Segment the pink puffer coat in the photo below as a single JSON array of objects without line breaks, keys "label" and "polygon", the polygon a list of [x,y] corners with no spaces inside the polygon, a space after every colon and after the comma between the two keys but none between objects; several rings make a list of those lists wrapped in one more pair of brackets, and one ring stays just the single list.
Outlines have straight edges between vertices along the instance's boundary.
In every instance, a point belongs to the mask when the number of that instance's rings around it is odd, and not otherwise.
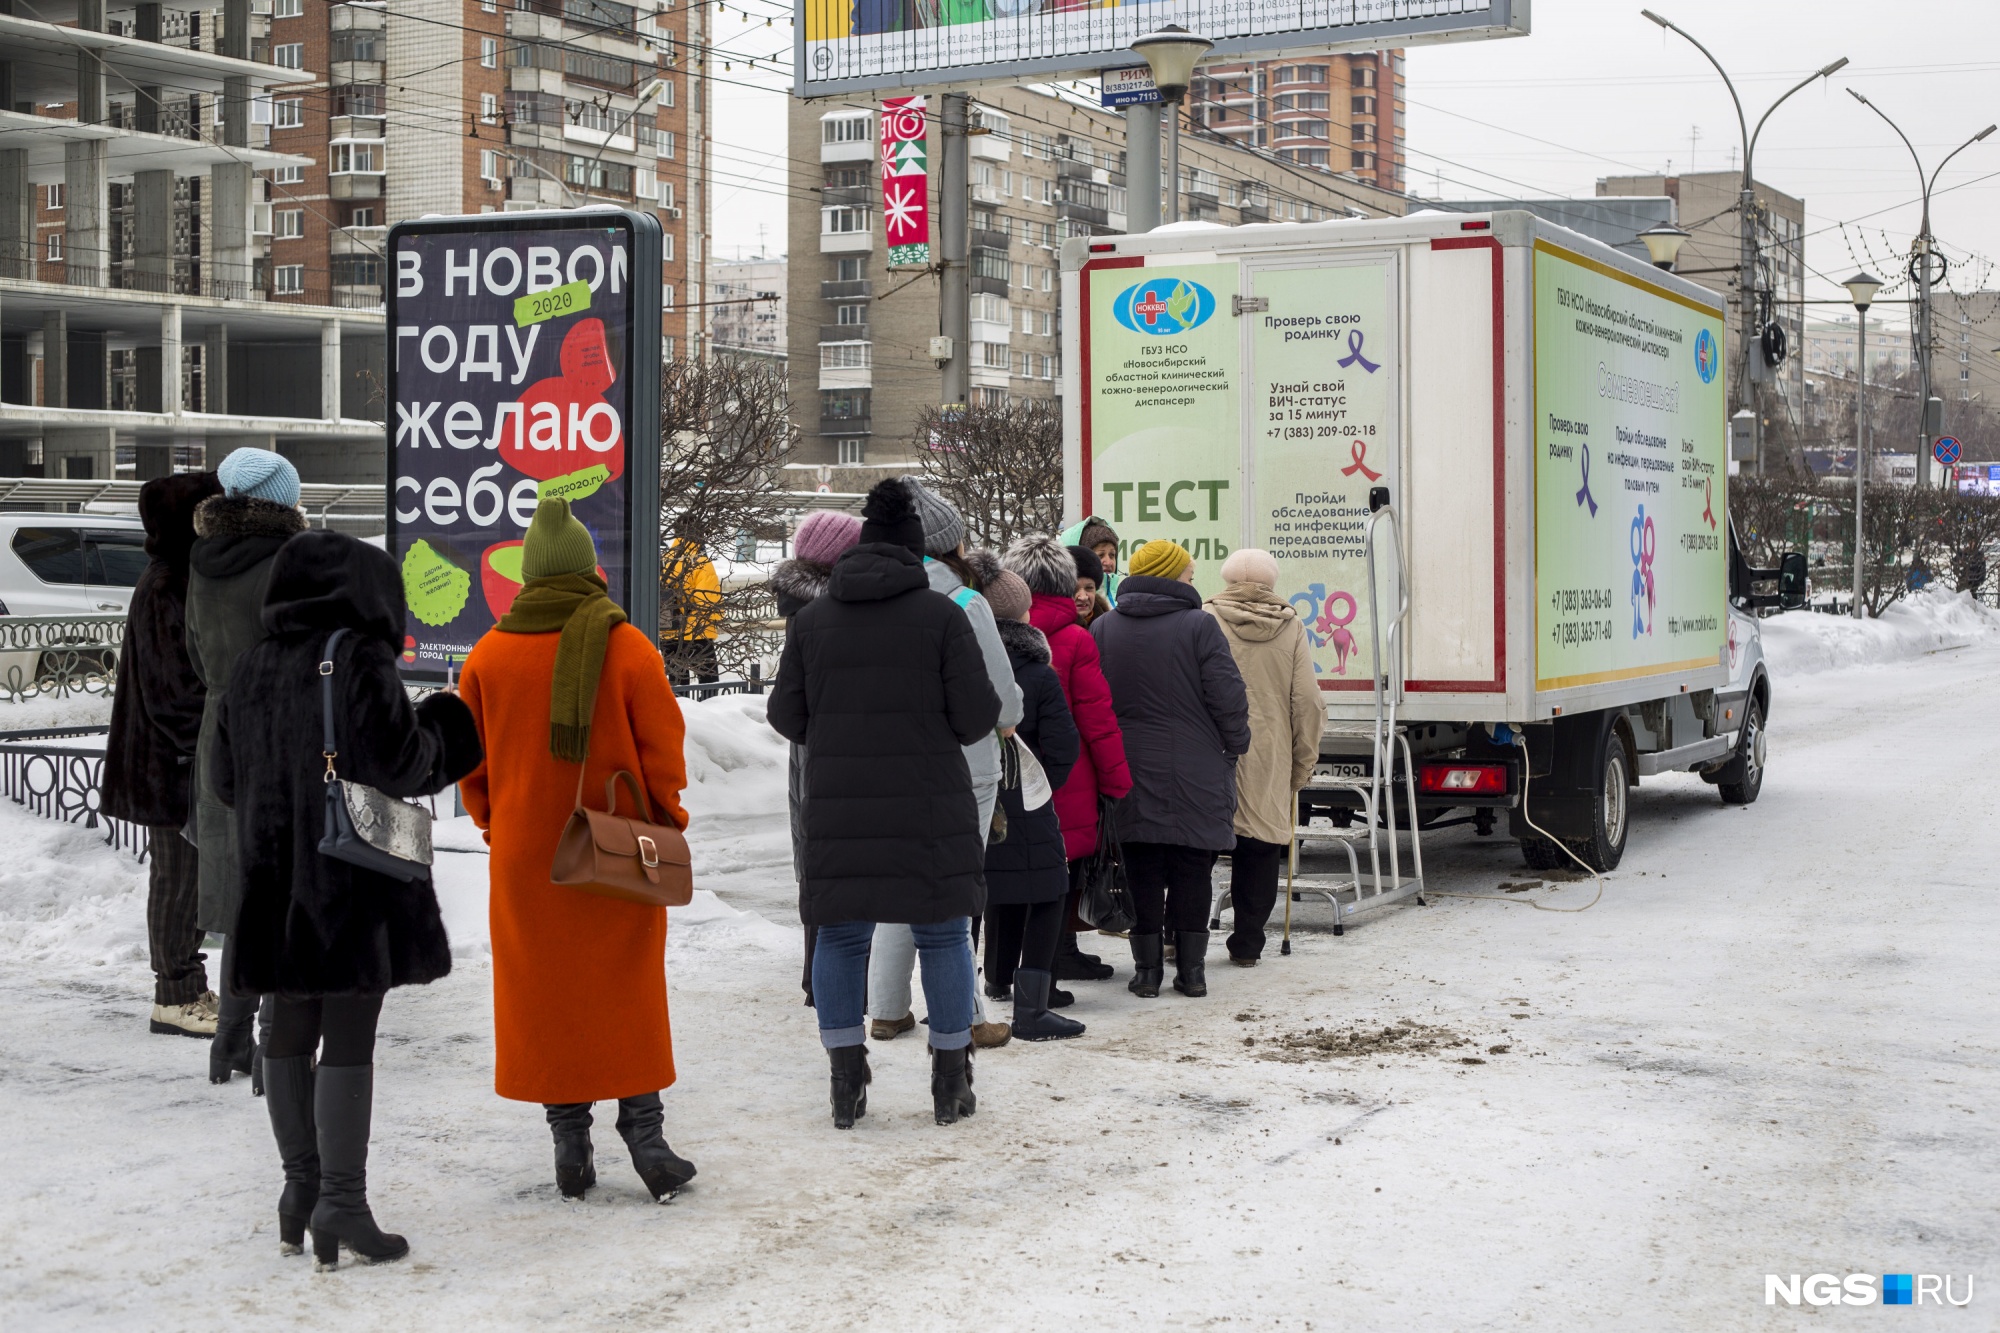
[{"label": "pink puffer coat", "polygon": [[1073,860],[1093,853],[1098,841],[1098,795],[1122,798],[1132,789],[1121,733],[1094,639],[1078,621],[1073,598],[1038,593],[1033,595],[1029,621],[1046,636],[1051,652],[1051,665],[1058,677],[1082,741],[1080,756],[1065,783],[1054,794],[1054,804],[1061,824],[1067,857]]}]

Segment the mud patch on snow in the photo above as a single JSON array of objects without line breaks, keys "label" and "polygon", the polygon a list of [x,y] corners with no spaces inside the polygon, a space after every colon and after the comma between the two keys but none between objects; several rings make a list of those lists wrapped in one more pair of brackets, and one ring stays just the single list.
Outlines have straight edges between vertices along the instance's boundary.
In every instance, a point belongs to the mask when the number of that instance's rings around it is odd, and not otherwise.
[{"label": "mud patch on snow", "polygon": [[1297,1063],[1344,1058],[1397,1054],[1446,1056],[1466,1050],[1466,1063],[1475,1062],[1468,1053],[1477,1047],[1473,1039],[1445,1027],[1407,1019],[1383,1025],[1359,1023],[1346,1027],[1321,1027],[1291,1032],[1263,1040],[1248,1037],[1245,1042],[1260,1047],[1255,1053],[1260,1060]]}]

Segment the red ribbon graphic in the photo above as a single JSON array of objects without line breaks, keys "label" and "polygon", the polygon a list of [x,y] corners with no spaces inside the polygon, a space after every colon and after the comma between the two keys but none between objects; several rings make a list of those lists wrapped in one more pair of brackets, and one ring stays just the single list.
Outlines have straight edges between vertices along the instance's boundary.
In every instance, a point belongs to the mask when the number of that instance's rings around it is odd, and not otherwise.
[{"label": "red ribbon graphic", "polygon": [[1705,509],[1703,518],[1713,531],[1717,525],[1712,513],[1712,478],[1705,478]]},{"label": "red ribbon graphic", "polygon": [[1358,471],[1370,481],[1378,480],[1382,474],[1367,467],[1365,460],[1367,447],[1365,440],[1357,437],[1351,440],[1351,464],[1341,469],[1342,475],[1351,476]]}]

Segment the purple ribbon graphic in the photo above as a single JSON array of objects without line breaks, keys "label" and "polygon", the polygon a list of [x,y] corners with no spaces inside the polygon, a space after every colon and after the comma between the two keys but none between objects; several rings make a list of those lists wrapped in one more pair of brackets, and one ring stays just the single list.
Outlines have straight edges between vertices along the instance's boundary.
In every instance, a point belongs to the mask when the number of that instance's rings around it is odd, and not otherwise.
[{"label": "purple ribbon graphic", "polygon": [[1339,367],[1347,367],[1358,362],[1365,371],[1372,374],[1379,369],[1379,365],[1368,360],[1362,353],[1364,335],[1359,328],[1349,328],[1347,341],[1349,354],[1336,362]]},{"label": "purple ribbon graphic", "polygon": [[1588,445],[1584,443],[1581,447],[1580,460],[1583,484],[1576,494],[1576,502],[1580,505],[1588,504],[1590,514],[1593,518],[1598,508],[1589,488],[1590,455]]}]

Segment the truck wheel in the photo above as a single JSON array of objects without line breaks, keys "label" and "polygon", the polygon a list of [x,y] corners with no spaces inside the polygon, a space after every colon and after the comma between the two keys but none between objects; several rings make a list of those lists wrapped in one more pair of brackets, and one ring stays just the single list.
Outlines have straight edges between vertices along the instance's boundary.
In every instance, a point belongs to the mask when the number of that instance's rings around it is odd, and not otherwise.
[{"label": "truck wheel", "polygon": [[1554,841],[1536,836],[1521,838],[1520,845],[1525,863],[1530,869],[1545,870],[1565,868],[1574,864],[1559,844]]},{"label": "truck wheel", "polygon": [[1598,776],[1593,802],[1593,831],[1590,837],[1572,844],[1583,860],[1595,870],[1605,872],[1614,869],[1620,862],[1626,843],[1629,824],[1630,769],[1628,751],[1613,727],[1603,729],[1599,760],[1595,770]]},{"label": "truck wheel", "polygon": [[1718,789],[1724,803],[1746,805],[1755,802],[1760,792],[1766,756],[1766,741],[1761,704],[1753,697],[1747,702],[1743,725],[1736,756],[1729,768],[1735,779],[1718,782]]}]

